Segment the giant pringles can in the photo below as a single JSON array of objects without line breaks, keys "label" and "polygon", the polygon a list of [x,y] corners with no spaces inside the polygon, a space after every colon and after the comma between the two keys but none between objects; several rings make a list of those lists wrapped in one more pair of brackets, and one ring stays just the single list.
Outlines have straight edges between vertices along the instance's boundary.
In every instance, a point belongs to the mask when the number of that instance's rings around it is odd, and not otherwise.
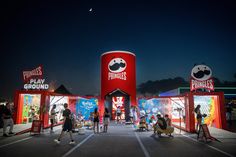
[{"label": "giant pringles can", "polygon": [[118,90],[125,93],[129,96],[130,105],[136,105],[136,57],[134,53],[126,51],[108,51],[110,52],[106,52],[101,55],[101,99],[103,103],[105,101],[104,100],[108,94]]}]

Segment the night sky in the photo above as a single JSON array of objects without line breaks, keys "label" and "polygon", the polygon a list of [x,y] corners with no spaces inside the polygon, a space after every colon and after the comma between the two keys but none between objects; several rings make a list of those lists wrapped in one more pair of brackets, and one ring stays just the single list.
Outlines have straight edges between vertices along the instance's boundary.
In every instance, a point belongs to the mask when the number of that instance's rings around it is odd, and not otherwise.
[{"label": "night sky", "polygon": [[117,50],[123,50],[130,51],[136,54],[137,85],[148,80],[156,80],[169,78],[173,78],[179,76],[189,80],[191,70],[194,64],[206,63],[213,71],[213,75],[222,81],[226,80],[233,81],[236,70],[236,6],[234,0],[230,1],[226,0],[216,1],[198,0],[194,1],[190,0],[181,1],[155,0],[151,1],[145,0],[139,1],[117,0],[104,0],[47,1],[38,1],[32,0],[28,1],[20,0],[15,1],[0,2],[0,12],[1,16],[0,33],[1,70],[0,89],[0,97],[12,99],[15,90],[23,88],[22,70],[30,70],[42,64],[44,68],[44,73],[47,83],[54,82],[55,86],[63,84],[75,94],[100,94],[100,55],[106,51]]}]

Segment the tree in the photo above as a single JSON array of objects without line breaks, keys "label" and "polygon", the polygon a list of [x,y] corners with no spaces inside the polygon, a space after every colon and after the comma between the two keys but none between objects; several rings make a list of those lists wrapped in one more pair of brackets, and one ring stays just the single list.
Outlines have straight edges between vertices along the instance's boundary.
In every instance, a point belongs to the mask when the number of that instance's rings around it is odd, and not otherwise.
[{"label": "tree", "polygon": [[170,90],[177,88],[181,86],[189,86],[189,83],[182,78],[181,77],[177,77],[173,79],[172,78],[159,80],[154,81],[150,81],[150,80],[146,82],[139,85],[137,90],[139,94],[140,93],[146,95],[148,92],[148,94],[152,94],[154,95],[159,93],[162,92]]}]

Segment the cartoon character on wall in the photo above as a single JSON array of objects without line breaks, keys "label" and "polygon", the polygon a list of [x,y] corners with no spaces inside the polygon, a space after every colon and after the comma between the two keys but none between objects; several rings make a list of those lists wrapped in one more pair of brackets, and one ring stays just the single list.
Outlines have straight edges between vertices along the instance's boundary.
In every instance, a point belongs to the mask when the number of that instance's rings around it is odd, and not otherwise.
[{"label": "cartoon character on wall", "polygon": [[23,111],[23,119],[22,123],[25,124],[28,122],[29,112],[30,109],[29,109],[31,101],[32,101],[32,98],[30,96],[26,95],[24,95]]},{"label": "cartoon character on wall", "polygon": [[97,99],[94,98],[90,99],[85,99],[82,98],[78,99],[75,105],[76,105],[75,111],[76,109],[76,115],[82,117],[86,120],[89,120],[90,118],[91,113],[93,112],[95,108],[98,108],[98,103]]}]

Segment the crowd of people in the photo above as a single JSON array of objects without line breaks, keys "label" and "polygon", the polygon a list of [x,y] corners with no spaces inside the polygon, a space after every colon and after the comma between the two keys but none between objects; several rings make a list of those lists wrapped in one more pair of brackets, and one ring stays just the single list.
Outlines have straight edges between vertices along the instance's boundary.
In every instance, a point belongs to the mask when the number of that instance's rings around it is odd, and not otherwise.
[{"label": "crowd of people", "polygon": [[[157,116],[152,115],[149,120],[148,118],[147,120],[147,115],[139,113],[138,112],[137,107],[133,106],[132,106],[130,110],[129,116],[131,124],[136,124],[134,123],[138,121],[140,126],[144,128],[149,131],[149,130],[153,129],[154,130],[154,134],[161,134],[163,130],[174,129],[171,125],[171,120],[168,114],[166,114],[163,116],[160,114],[155,115]],[[107,133],[109,124],[110,123],[111,115],[108,109],[109,108],[105,108],[103,115],[103,117],[101,117],[97,107],[95,108],[93,113],[92,114],[93,128],[94,134],[101,132]],[[60,136],[54,141],[59,144],[61,140],[64,135],[64,132],[69,132],[70,138],[71,139],[70,144],[74,144],[75,142],[73,139],[72,135],[72,131],[74,127],[73,116],[72,112],[71,111],[68,107],[68,106],[67,102],[64,105],[65,110],[63,112],[63,121],[62,130]],[[12,116],[12,111],[10,103],[6,103],[6,105],[2,110],[2,117],[4,125],[3,126],[3,135],[4,137],[8,137],[14,134],[13,129],[14,124]],[[201,113],[201,105],[197,105],[195,109],[194,108],[194,112],[196,116],[196,130],[198,131],[202,123],[202,118],[207,115]],[[50,127],[52,133],[53,131],[53,126],[54,128],[56,122],[55,118],[57,113],[56,110],[56,105],[53,105],[53,106],[49,113],[50,121],[51,125]],[[231,117],[232,107],[231,109],[229,105],[227,105],[226,110],[226,115],[227,121],[231,121]],[[122,110],[118,107],[116,111],[116,118],[117,124],[121,119]],[[103,125],[103,131],[101,126],[101,128],[100,129],[100,123],[104,124]],[[8,132],[7,129],[8,125],[9,127],[10,125],[9,130]],[[102,122],[99,121],[102,120]]]},{"label": "crowd of people", "polygon": [[[60,135],[56,140],[55,138],[55,142],[60,143],[61,138],[64,136],[64,132],[69,132],[70,138],[71,138],[71,142],[69,143],[73,144],[74,142],[72,135],[73,127],[74,129],[73,115],[68,107],[68,103],[65,103],[64,106],[65,110],[63,112],[63,121],[62,130]],[[2,111],[2,116],[4,124],[3,127],[3,136],[7,137],[14,134],[13,132],[13,128],[14,124],[12,117],[12,111],[9,103],[8,102]],[[163,119],[158,116],[160,115],[157,115],[157,119],[158,119],[154,125],[155,118],[152,117],[150,120],[150,124],[153,124],[153,127],[158,126],[161,128],[168,126],[166,124],[170,125],[170,120],[166,114],[166,116],[163,122],[162,121]],[[94,133],[99,133],[99,131],[102,131],[100,127],[99,129],[100,115],[97,108],[94,109],[92,120],[93,118],[93,127]],[[55,125],[56,121],[56,116],[58,112],[56,112],[56,105],[53,105],[53,106],[49,112],[50,126],[50,132],[53,133],[53,129]],[[102,119],[103,121],[103,132],[107,133],[108,129],[108,126],[110,121],[111,115],[108,109],[109,108],[105,108]],[[129,117],[130,115],[130,120],[132,124],[139,119],[138,116],[137,108],[135,107],[131,107]],[[121,119],[121,110],[118,106],[116,113],[116,119],[117,123],[122,120]],[[7,131],[7,127],[10,126],[8,133]],[[142,116],[140,119],[140,123],[142,123]]]},{"label": "crowd of people", "polygon": [[[63,119],[62,129],[60,135],[57,139],[53,140],[57,143],[60,144],[61,140],[64,135],[65,132],[69,132],[70,138],[71,140],[69,144],[75,144],[75,142],[72,135],[72,130],[74,126],[73,121],[73,117],[70,109],[68,109],[68,105],[66,102],[64,105],[65,110],[63,112],[64,121]],[[94,134],[99,133],[99,127],[100,115],[97,108],[95,108],[93,114],[93,126]],[[108,109],[106,108],[105,108],[103,120],[103,132],[107,132],[108,130],[108,126],[110,118],[110,114]],[[53,118],[56,113],[55,111],[55,107],[53,105],[53,107],[50,113],[51,113],[51,130],[53,130],[54,121]]]}]

